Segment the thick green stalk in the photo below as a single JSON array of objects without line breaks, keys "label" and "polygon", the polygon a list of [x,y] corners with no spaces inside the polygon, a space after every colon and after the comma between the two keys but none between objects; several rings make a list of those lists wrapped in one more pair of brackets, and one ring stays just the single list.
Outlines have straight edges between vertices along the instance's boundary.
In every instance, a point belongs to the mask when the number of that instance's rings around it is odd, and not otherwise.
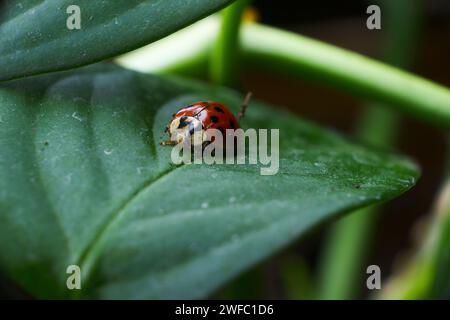
[{"label": "thick green stalk", "polygon": [[237,0],[237,1],[222,11],[222,23],[211,54],[210,71],[210,76],[212,81],[217,84],[232,87],[236,87],[239,82],[239,63],[240,59],[239,38],[239,34],[243,12],[249,3],[249,0]]},{"label": "thick green stalk", "polygon": [[[327,239],[322,257],[319,278],[319,299],[350,299],[357,298],[365,272],[365,268],[367,264],[367,253],[371,248],[378,215],[378,208],[370,207],[356,211],[334,224]],[[386,16],[385,22],[386,28],[384,40],[385,57],[388,63],[402,67],[407,67],[412,65],[417,35],[420,23],[420,0],[398,0],[394,1],[381,1],[383,12]],[[357,128],[357,136],[364,142],[381,147],[388,148],[394,146],[397,139],[400,123],[399,115],[380,103],[372,103],[366,107]]]},{"label": "thick green stalk", "polygon": [[356,297],[360,287],[362,277],[365,272],[362,267],[361,262],[365,260],[367,248],[370,244],[368,241],[372,232],[372,225],[375,220],[374,209],[361,209],[343,218],[334,225],[327,237],[320,261],[319,270],[319,280],[316,299],[351,299]]},{"label": "thick green stalk", "polygon": [[[415,117],[420,120],[424,121],[450,129],[450,89],[446,87],[399,69],[350,51],[293,33],[254,23],[247,23],[242,25],[241,32],[241,69],[255,68],[261,70],[270,70],[274,72],[313,79],[318,82],[345,90],[362,98],[369,100],[386,103],[387,107]],[[215,30],[204,30],[190,35],[190,46],[197,52],[188,51],[185,56],[183,51],[184,41],[177,50],[177,61],[172,61],[170,67],[142,68],[142,70],[155,72],[177,74],[199,74],[199,69],[208,65],[200,59],[206,59],[211,49],[210,42],[203,42],[204,35],[218,30],[217,24],[211,23],[209,27]],[[154,44],[145,49],[151,57],[151,61],[164,61],[164,54],[152,54],[158,46]],[[123,56],[120,60],[122,65],[130,66],[137,70],[141,67],[126,62]],[[172,46],[168,49],[172,51],[176,48]]]},{"label": "thick green stalk", "polygon": [[436,249],[436,255],[433,260],[433,264],[435,267],[435,277],[433,278],[431,291],[434,298],[446,299],[450,299],[450,226],[450,192],[449,194],[450,179],[447,179],[446,184],[447,188],[446,199],[446,205],[440,213],[438,219],[440,230],[438,234],[438,237]]},{"label": "thick green stalk", "polygon": [[312,79],[340,88],[364,98],[368,98],[387,103],[393,108],[415,117],[450,129],[450,90],[444,87],[396,68],[371,59],[364,56],[298,35],[264,26],[249,24],[243,31],[242,41],[244,62],[247,67],[269,70],[286,74],[305,76]]},{"label": "thick green stalk", "polygon": [[280,266],[280,275],[284,291],[284,298],[291,300],[296,300],[313,299],[314,295],[311,271],[308,263],[302,257],[292,252],[288,257],[282,260]]}]

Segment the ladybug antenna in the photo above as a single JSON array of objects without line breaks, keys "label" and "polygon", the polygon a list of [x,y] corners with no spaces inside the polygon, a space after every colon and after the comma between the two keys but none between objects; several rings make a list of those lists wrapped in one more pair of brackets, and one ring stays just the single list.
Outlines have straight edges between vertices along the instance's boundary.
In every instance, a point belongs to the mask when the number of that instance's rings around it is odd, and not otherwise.
[{"label": "ladybug antenna", "polygon": [[245,115],[246,110],[250,101],[252,96],[252,92],[248,92],[243,101],[241,105],[240,110],[237,115],[237,121],[240,122],[240,121]]}]

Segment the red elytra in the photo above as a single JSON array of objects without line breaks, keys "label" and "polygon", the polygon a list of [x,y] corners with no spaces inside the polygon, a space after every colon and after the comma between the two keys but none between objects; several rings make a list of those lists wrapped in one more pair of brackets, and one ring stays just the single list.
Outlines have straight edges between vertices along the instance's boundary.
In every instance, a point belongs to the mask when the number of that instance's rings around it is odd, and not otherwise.
[{"label": "red elytra", "polygon": [[233,114],[224,104],[216,102],[197,102],[187,107],[182,108],[175,114],[174,118],[180,118],[184,116],[188,116],[197,118],[202,124],[204,129],[215,129],[219,130],[224,134],[226,129],[235,129],[240,128],[239,124],[236,118]]}]

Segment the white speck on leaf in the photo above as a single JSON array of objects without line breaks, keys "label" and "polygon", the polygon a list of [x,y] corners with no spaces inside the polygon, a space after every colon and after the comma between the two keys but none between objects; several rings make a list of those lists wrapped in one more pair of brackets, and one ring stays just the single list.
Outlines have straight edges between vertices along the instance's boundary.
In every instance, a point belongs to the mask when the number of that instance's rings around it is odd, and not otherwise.
[{"label": "white speck on leaf", "polygon": [[146,133],[150,130],[147,128],[141,128],[140,131],[140,136],[144,136],[148,134]]},{"label": "white speck on leaf", "polygon": [[145,168],[143,167],[137,167],[137,169],[136,169],[138,174],[141,175],[143,171]]},{"label": "white speck on leaf", "polygon": [[113,151],[114,150],[109,150],[105,149],[104,152],[105,155],[111,155]]},{"label": "white speck on leaf", "polygon": [[204,209],[208,208],[209,206],[208,202],[204,202],[201,204],[201,208]]},{"label": "white speck on leaf", "polygon": [[68,174],[65,178],[66,183],[69,184],[71,183],[72,177],[72,173]]},{"label": "white speck on leaf", "polygon": [[229,203],[234,203],[236,201],[236,197],[233,196],[229,198]]},{"label": "white speck on leaf", "polygon": [[73,118],[81,122],[84,120],[76,113],[78,112],[74,112],[72,115]]}]

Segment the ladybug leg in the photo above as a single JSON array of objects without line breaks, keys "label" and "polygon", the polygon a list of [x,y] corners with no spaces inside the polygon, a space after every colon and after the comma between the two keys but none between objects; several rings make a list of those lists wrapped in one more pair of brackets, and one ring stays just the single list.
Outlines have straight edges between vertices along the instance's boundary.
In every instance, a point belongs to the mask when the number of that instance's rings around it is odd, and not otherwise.
[{"label": "ladybug leg", "polygon": [[[169,140],[165,140],[167,141],[160,141],[160,145],[174,145],[175,143],[176,142]],[[167,124],[164,131],[165,133],[169,133],[169,127]]]},{"label": "ladybug leg", "polygon": [[175,141],[167,140],[165,141],[160,141],[160,145],[176,145],[177,143]]},{"label": "ladybug leg", "polygon": [[239,123],[241,119],[245,116],[245,113],[252,96],[252,92],[248,92],[244,100],[241,105],[240,110],[237,115],[237,119],[238,123]]}]

